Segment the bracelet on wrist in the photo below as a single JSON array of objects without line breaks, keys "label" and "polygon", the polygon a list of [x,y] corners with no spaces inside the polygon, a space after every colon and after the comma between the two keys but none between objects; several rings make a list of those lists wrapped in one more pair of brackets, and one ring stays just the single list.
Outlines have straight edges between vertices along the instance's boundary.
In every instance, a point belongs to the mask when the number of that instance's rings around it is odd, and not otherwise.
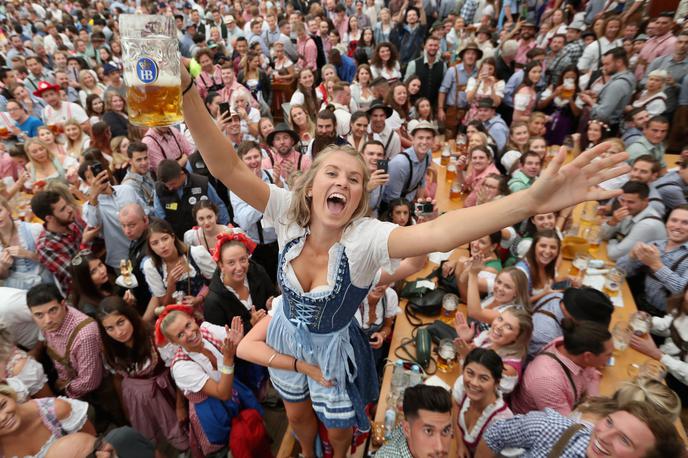
[{"label": "bracelet on wrist", "polygon": [[294,358],[293,367],[294,372],[299,372],[297,366],[298,359]]},{"label": "bracelet on wrist", "polygon": [[228,365],[230,366],[222,364],[218,369],[221,374],[232,375],[234,372],[234,364]]},{"label": "bracelet on wrist", "polygon": [[187,93],[195,83],[195,79],[194,81],[193,77],[187,87],[183,90],[182,95],[183,96],[187,94]]}]

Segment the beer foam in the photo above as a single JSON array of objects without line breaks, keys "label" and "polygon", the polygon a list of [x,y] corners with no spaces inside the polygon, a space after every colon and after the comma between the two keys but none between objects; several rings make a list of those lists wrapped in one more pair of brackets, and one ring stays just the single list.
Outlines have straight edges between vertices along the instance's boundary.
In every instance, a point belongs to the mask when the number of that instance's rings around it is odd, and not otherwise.
[{"label": "beer foam", "polygon": [[146,84],[146,83],[141,82],[137,76],[135,71],[129,71],[124,73],[124,78],[126,86],[131,86],[152,85],[164,87],[173,87],[181,85],[181,77],[167,74],[159,74],[155,82]]}]

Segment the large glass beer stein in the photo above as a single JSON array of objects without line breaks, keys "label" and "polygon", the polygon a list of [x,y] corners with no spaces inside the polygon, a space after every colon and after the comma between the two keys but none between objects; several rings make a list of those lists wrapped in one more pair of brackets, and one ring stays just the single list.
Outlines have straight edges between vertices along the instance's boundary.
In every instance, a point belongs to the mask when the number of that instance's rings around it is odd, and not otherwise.
[{"label": "large glass beer stein", "polygon": [[158,15],[124,14],[120,16],[120,28],[123,52],[124,80],[127,87],[127,103],[130,123],[137,125],[149,127],[175,125],[183,119],[181,106],[182,100],[181,90],[180,59],[174,17]]}]

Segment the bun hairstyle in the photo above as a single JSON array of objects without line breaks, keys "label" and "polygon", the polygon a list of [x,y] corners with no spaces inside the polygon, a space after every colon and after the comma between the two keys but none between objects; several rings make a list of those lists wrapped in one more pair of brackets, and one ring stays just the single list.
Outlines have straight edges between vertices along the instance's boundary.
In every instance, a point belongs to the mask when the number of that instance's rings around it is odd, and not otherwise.
[{"label": "bun hairstyle", "polygon": [[595,355],[601,354],[604,350],[604,343],[611,339],[611,335],[607,327],[603,324],[591,321],[586,321],[582,320],[578,321],[568,318],[564,318],[561,323],[564,339],[564,349],[573,355],[579,355],[586,352],[590,352]]},{"label": "bun hairstyle", "polygon": [[673,421],[678,420],[681,410],[681,403],[680,399],[676,393],[662,382],[648,377],[642,377],[632,381],[628,381],[622,384],[620,388],[614,393],[614,398],[618,403],[620,408],[623,409],[625,405],[633,401],[638,401],[653,407],[657,412]]},{"label": "bun hairstyle", "polygon": [[494,350],[477,347],[468,353],[464,361],[463,366],[464,369],[471,363],[479,364],[489,370],[494,380],[496,385],[498,385],[502,377],[504,368],[502,359]]}]

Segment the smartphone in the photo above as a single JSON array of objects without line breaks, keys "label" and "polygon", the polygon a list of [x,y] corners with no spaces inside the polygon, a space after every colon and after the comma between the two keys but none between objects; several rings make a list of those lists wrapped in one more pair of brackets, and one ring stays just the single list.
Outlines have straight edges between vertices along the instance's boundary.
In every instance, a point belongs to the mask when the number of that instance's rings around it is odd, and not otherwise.
[{"label": "smartphone", "polygon": [[389,172],[388,171],[388,162],[390,162],[386,159],[380,159],[382,160],[377,160],[377,170],[384,170],[385,173]]},{"label": "smartphone", "polygon": [[564,290],[570,287],[571,287],[572,283],[571,280],[562,280],[564,281],[557,282],[552,284],[551,286],[552,290]]},{"label": "smartphone", "polygon": [[433,206],[431,202],[418,202],[416,203],[415,204],[415,212],[416,216],[427,215],[432,213],[433,211]]},{"label": "smartphone", "polygon": [[221,117],[224,113],[226,113],[230,112],[230,104],[227,102],[223,102],[219,103],[219,113]]},{"label": "smartphone", "polygon": [[98,176],[104,170],[102,165],[100,162],[96,162],[91,165],[90,166],[91,171],[94,177],[94,178]]}]

